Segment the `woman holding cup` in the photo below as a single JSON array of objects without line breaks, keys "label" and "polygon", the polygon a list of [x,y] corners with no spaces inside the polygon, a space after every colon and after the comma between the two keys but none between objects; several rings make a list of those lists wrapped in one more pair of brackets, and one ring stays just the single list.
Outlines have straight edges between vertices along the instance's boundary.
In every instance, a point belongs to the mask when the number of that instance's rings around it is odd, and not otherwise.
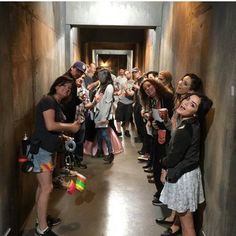
[{"label": "woman holding cup", "polygon": [[[168,117],[172,117],[173,103],[173,95],[160,83],[156,80],[147,78],[141,83],[140,87],[140,91],[139,91],[142,103],[143,109],[145,111],[144,115],[148,120],[147,126],[151,128],[152,137],[151,150],[150,157],[151,155],[153,169],[154,179],[157,190],[154,197],[153,204],[159,203],[159,197],[164,184],[160,181],[161,171],[161,166],[159,162],[166,153],[166,146],[170,137],[170,132],[165,128],[164,121]],[[163,109],[161,108],[166,108],[165,112],[168,111],[168,116],[161,110],[160,113],[158,109]]]},{"label": "woman holding cup", "polygon": [[[202,80],[195,74],[191,73],[187,73],[178,81],[175,93],[175,110],[179,107],[181,99],[182,99],[187,95],[185,94],[196,92],[202,92]],[[157,224],[172,224],[171,227],[162,235],[165,236],[172,235],[180,230],[180,224],[179,217],[176,217],[176,212],[173,210],[170,216],[156,219]],[[171,133],[175,132],[176,128],[180,121],[179,116],[174,110],[174,113],[171,119],[172,120],[168,119],[165,123],[165,125],[170,131],[171,129]],[[167,174],[166,170],[162,169],[161,182],[165,182],[165,178]]]},{"label": "woman holding cup", "polygon": [[[212,101],[205,96],[198,93],[189,93],[180,103],[179,107],[175,110],[179,118],[179,122],[176,129],[173,133],[170,142],[167,155],[162,160],[163,169],[165,169],[167,174],[165,180],[165,184],[160,197],[160,201],[167,205],[172,211],[176,211],[181,223],[182,231],[183,236],[196,236],[192,213],[198,208],[198,204],[204,202],[204,198],[202,184],[201,173],[199,165],[200,149],[200,122],[202,119],[212,106]],[[176,232],[172,228],[168,228],[161,236],[171,235],[175,235],[180,232],[180,227]]]}]

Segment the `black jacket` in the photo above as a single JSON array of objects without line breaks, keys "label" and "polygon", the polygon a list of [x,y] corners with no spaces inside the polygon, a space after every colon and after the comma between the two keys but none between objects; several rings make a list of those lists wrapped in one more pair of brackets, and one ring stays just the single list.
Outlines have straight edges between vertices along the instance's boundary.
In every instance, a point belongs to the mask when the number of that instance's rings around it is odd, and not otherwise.
[{"label": "black jacket", "polygon": [[168,170],[167,179],[168,182],[174,183],[184,174],[193,170],[199,166],[200,146],[200,124],[196,119],[192,118],[193,119],[183,120],[177,128],[174,134],[171,138],[169,145],[168,152],[167,156],[162,160],[162,166]]},{"label": "black jacket", "polygon": [[73,80],[70,97],[63,102],[63,111],[66,117],[66,123],[73,123],[75,119],[76,107],[78,105],[82,102],[78,97],[77,94],[77,87],[75,81],[75,80],[72,76],[69,71],[64,74],[72,78]]}]

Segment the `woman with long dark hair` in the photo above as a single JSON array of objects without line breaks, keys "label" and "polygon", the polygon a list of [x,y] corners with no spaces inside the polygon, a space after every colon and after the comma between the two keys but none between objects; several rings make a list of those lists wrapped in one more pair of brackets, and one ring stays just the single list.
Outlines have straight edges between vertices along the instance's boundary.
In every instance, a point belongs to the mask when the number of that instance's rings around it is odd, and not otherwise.
[{"label": "woman with long dark hair", "polygon": [[55,80],[50,89],[49,93],[40,100],[36,107],[36,121],[35,130],[32,136],[32,143],[38,142],[38,153],[33,155],[33,161],[34,167],[33,172],[36,173],[38,184],[35,201],[37,218],[37,225],[35,229],[35,235],[39,236],[44,235],[48,235],[55,236],[56,234],[49,228],[56,223],[55,221],[50,223],[47,218],[47,209],[50,192],[51,192],[53,187],[52,182],[52,175],[53,167],[52,156],[57,150],[62,140],[62,131],[76,133],[80,128],[80,124],[78,120],[73,123],[62,123],[65,121],[65,117],[62,111],[61,106],[62,100],[69,96],[71,92],[72,80],[69,76],[61,76]]},{"label": "woman with long dark hair", "polygon": [[110,71],[106,69],[100,69],[102,70],[98,71],[97,76],[100,82],[100,86],[96,94],[93,102],[94,104],[94,118],[95,126],[97,129],[97,156],[101,156],[102,154],[102,147],[103,139],[106,143],[108,151],[108,155],[104,157],[104,159],[107,163],[111,163],[114,159],[114,153],[113,155],[112,145],[110,137],[108,133],[108,129],[109,121],[112,117],[111,118],[111,113],[112,105],[114,100],[113,96],[114,90],[113,82]]},{"label": "woman with long dark hair", "polygon": [[155,199],[159,202],[159,197],[162,189],[164,184],[160,181],[161,172],[161,168],[160,161],[166,154],[166,146],[170,138],[170,132],[166,128],[164,124],[164,120],[160,117],[156,117],[155,113],[157,112],[159,115],[159,109],[166,108],[168,113],[169,117],[171,117],[173,112],[173,96],[161,83],[154,79],[146,79],[141,83],[139,92],[143,108],[145,112],[143,116],[148,120],[147,126],[150,126],[151,132],[152,133],[151,150],[150,157],[152,161],[153,172],[154,176],[154,180],[157,190],[155,194]]},{"label": "woman with long dark hair", "polygon": [[[199,165],[200,149],[200,122],[212,106],[212,101],[205,96],[198,93],[188,93],[184,99],[180,101],[180,104],[176,110],[179,120],[176,130],[172,134],[167,154],[162,160],[161,164],[167,173],[163,190],[161,191],[160,201],[167,205],[171,209],[177,212],[181,223],[182,231],[183,236],[196,236],[192,213],[198,208],[198,204],[204,202],[201,173]],[[174,235],[178,233],[169,228],[169,229],[161,235]]]},{"label": "woman with long dark hair", "polygon": [[[191,73],[187,73],[178,81],[174,96],[175,100],[174,105],[174,112],[172,117],[170,121],[165,123],[165,125],[171,132],[171,133],[175,132],[176,128],[180,122],[180,120],[179,115],[175,112],[178,107],[179,107],[180,103],[186,95],[186,94],[196,92],[202,92],[203,88],[202,84],[202,80],[195,74]],[[159,218],[155,221],[159,224],[172,224],[170,228],[164,233],[161,235],[166,236],[170,235],[175,234],[175,233],[180,231],[180,221],[178,216],[177,216],[175,211],[173,209],[170,216]],[[163,183],[163,181],[164,177],[165,179],[166,172],[163,168],[162,171],[162,176],[161,178]]]}]

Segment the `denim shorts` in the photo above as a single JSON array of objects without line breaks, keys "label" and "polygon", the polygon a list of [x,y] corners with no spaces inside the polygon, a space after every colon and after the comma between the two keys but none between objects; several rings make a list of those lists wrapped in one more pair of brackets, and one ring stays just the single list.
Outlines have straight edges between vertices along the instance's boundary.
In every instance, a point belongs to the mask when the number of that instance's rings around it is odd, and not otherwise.
[{"label": "denim shorts", "polygon": [[[33,160],[32,160],[34,165],[33,172],[37,173],[49,171],[53,171],[52,154],[52,153],[45,150],[41,148],[39,148],[39,152],[38,153],[33,155]],[[31,158],[31,154],[29,154],[29,159]]]}]

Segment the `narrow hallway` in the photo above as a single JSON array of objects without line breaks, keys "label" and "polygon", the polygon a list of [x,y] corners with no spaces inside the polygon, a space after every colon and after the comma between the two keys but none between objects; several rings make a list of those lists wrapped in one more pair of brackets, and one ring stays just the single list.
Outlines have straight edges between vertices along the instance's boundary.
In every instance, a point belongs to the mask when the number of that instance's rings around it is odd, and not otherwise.
[{"label": "narrow hallway", "polygon": [[[141,236],[145,235],[150,236],[159,235],[163,232],[165,228],[155,223],[155,218],[162,216],[162,208],[152,205],[153,194],[155,193],[155,186],[147,182],[146,174],[141,167],[145,164],[141,163],[137,160],[138,155],[137,152],[141,145],[133,142],[133,137],[129,138],[123,137],[124,152],[116,156],[113,165],[105,165],[102,159],[93,158],[86,156],[85,161],[88,165],[88,170],[75,169],[87,177],[86,186],[86,190],[82,193],[77,191],[72,195],[67,194],[65,190],[61,190],[55,189],[50,200],[49,213],[62,218],[62,223],[54,228],[54,231],[61,236],[119,236],[133,236],[131,235]],[[33,235],[35,221],[34,212],[32,212],[26,223],[23,236],[28,236]]]},{"label": "narrow hallway", "polygon": [[[0,168],[0,200],[1,204],[0,215],[0,236],[27,236],[34,235],[35,221],[35,214],[32,209],[35,201],[37,182],[36,176],[22,172],[22,166],[25,156],[22,152],[22,140],[26,134],[30,138],[34,132],[37,105],[48,92],[53,82],[70,70],[75,61],[83,61],[88,68],[90,64],[107,68],[117,77],[121,69],[139,68],[144,77],[147,73],[169,71],[172,75],[172,84],[175,89],[184,76],[189,73],[197,75],[202,81],[203,91],[213,102],[213,106],[205,118],[202,129],[200,161],[204,191],[205,203],[196,219],[198,236],[229,236],[236,235],[235,213],[236,209],[236,176],[235,172],[236,160],[235,156],[236,148],[236,63],[236,16],[236,2],[220,2],[134,1],[44,1],[29,2],[19,1],[0,2],[1,29],[0,42],[0,109],[1,113],[0,132],[2,138],[0,148],[1,163]],[[149,235],[157,236],[166,229],[156,224],[155,219],[162,216],[164,209],[152,205],[155,186],[147,181],[146,174],[137,159],[140,146],[134,142],[134,131],[131,138],[121,137],[125,145],[125,152],[117,156],[111,166],[103,164],[103,160],[85,156],[85,163],[89,165],[87,170],[78,169],[79,172],[87,177],[87,188],[83,193],[77,192],[72,195],[67,194],[65,190],[55,189],[50,197],[49,214],[62,218],[62,223],[53,229],[58,235],[77,236]],[[46,193],[50,192],[50,185]]]}]

